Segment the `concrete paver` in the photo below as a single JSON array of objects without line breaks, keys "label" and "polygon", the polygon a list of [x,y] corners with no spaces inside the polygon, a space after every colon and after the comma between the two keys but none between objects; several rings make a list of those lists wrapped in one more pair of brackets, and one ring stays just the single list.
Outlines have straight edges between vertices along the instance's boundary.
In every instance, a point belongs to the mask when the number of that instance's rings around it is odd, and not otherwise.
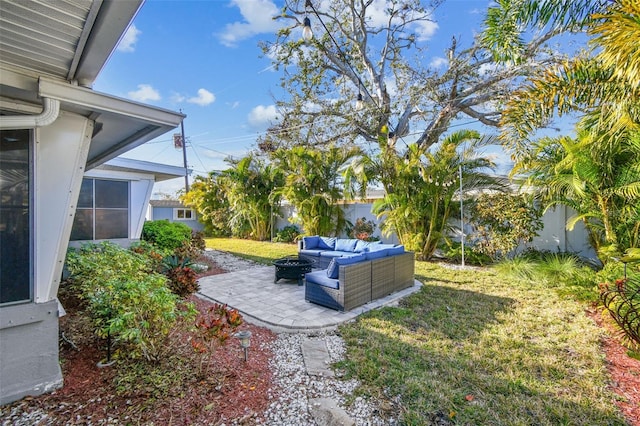
[{"label": "concrete paver", "polygon": [[344,322],[353,320],[359,315],[372,309],[397,303],[399,299],[419,290],[422,284],[415,280],[414,286],[364,305],[347,312],[341,312],[305,301],[304,285],[299,287],[296,280],[288,280],[282,279],[274,284],[274,266],[265,266],[243,271],[238,271],[199,278],[200,290],[197,296],[224,304],[239,311],[248,322],[267,327],[277,332],[294,332],[331,329]]}]

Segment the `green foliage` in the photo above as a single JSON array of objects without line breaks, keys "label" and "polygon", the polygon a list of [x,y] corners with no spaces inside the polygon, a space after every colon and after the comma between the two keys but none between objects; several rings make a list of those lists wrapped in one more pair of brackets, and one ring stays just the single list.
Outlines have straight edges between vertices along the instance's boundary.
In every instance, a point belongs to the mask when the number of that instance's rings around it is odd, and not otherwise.
[{"label": "green foliage", "polygon": [[522,195],[504,194],[481,194],[473,203],[471,209],[471,220],[476,230],[471,237],[475,250],[485,254],[494,260],[504,258],[514,250],[519,244],[529,242],[534,238],[543,226],[541,219],[542,211],[539,207],[536,207],[534,201]]},{"label": "green foliage", "polygon": [[192,230],[185,224],[177,222],[170,222],[167,220],[159,220],[155,221],[148,221],[144,223],[141,238],[151,243],[162,250],[174,251],[182,246],[184,242],[190,242],[191,238]]},{"label": "green foliage", "polygon": [[166,277],[152,271],[155,265],[147,257],[122,248],[112,243],[106,242],[98,245],[91,244],[83,246],[80,250],[69,250],[67,257],[67,265],[75,285],[79,288],[81,297],[87,301],[88,309],[93,321],[96,334],[102,338],[111,337],[122,346],[121,356],[135,358],[141,357],[150,361],[158,360],[163,354],[165,340],[178,315],[176,308],[177,299],[166,286]]},{"label": "green foliage", "polygon": [[231,236],[231,230],[228,219],[231,215],[230,206],[227,196],[227,190],[220,177],[218,172],[212,172],[207,176],[197,176],[191,186],[189,192],[181,196],[181,200],[185,205],[197,211],[199,221],[204,224],[205,235],[220,237]]},{"label": "green foliage", "polygon": [[283,184],[282,170],[267,163],[262,158],[251,154],[239,160],[227,160],[232,166],[220,174],[218,181],[224,186],[226,195],[229,201],[230,216],[227,218],[227,222],[234,236],[242,237],[262,241],[269,239],[271,234],[272,216],[278,209],[281,194],[278,190]]},{"label": "green foliage", "polygon": [[199,231],[192,231],[191,235],[191,239],[188,241],[183,241],[181,246],[174,251],[176,255],[181,258],[189,258],[196,259],[203,253],[206,248],[206,243],[203,237],[203,233]]},{"label": "green foliage", "polygon": [[598,276],[594,269],[575,255],[570,253],[555,252],[531,250],[527,250],[510,259],[504,259],[494,265],[494,269],[503,275],[521,281],[543,284],[548,288],[553,288],[559,295],[582,301],[595,302],[597,298],[597,288]]},{"label": "green foliage", "polygon": [[[465,245],[465,263],[468,264],[483,266],[492,263],[492,259],[488,256],[475,250],[472,248]],[[444,255],[448,260],[455,262],[461,262],[462,258],[462,243],[446,240],[445,245],[441,247]]]},{"label": "green foliage", "polygon": [[288,243],[295,242],[298,238],[300,236],[300,232],[298,227],[294,225],[289,225],[277,231],[276,235],[273,240],[275,242]]},{"label": "green foliage", "polygon": [[346,223],[344,211],[337,202],[344,199],[343,187],[338,178],[341,169],[353,158],[362,152],[354,147],[338,147],[334,145],[320,149],[298,146],[291,149],[281,149],[272,153],[273,160],[283,172],[285,180],[278,193],[295,207],[297,214],[295,219],[307,235],[338,235],[345,229]]},{"label": "green foliage", "polygon": [[460,174],[454,172],[462,169],[463,178],[462,182],[463,192],[484,189],[502,189],[502,184],[488,173],[494,166],[489,158],[479,155],[479,149],[490,142],[491,138],[483,138],[476,131],[462,130],[449,135],[431,150],[422,149],[416,144],[410,145],[402,158],[397,157],[383,147],[376,159],[370,159],[367,167],[360,165],[361,173],[352,172],[353,178],[361,182],[368,180],[379,179],[385,188],[385,198],[374,203],[373,210],[383,221],[379,227],[386,236],[395,231],[401,243],[410,250],[416,252],[420,259],[429,259],[450,230],[449,218],[459,215],[459,203],[454,201],[454,195],[460,192]]}]

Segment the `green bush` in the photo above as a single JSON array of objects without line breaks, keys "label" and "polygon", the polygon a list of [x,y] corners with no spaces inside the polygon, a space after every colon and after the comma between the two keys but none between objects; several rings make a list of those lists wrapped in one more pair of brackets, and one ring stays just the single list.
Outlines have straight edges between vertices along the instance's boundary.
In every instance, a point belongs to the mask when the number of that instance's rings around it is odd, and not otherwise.
[{"label": "green bush", "polygon": [[276,235],[273,240],[274,242],[289,243],[296,241],[300,234],[299,228],[294,225],[289,225],[277,231]]},{"label": "green bush", "polygon": [[105,242],[98,245],[88,244],[77,250],[69,250],[67,257],[67,265],[74,283],[83,299],[87,301],[88,309],[93,321],[96,334],[103,339],[108,337],[121,347],[123,356],[134,358],[142,357],[150,361],[159,359],[162,355],[166,339],[177,318],[178,313],[176,305],[178,299],[166,285],[166,278],[162,275],[154,272],[155,263],[145,256],[122,248],[112,243]]},{"label": "green bush", "polygon": [[173,223],[166,220],[160,220],[156,221],[148,221],[144,224],[141,236],[143,240],[150,242],[160,249],[173,252],[181,247],[185,241],[188,243],[191,241],[192,231],[190,227],[182,223],[174,222]]}]

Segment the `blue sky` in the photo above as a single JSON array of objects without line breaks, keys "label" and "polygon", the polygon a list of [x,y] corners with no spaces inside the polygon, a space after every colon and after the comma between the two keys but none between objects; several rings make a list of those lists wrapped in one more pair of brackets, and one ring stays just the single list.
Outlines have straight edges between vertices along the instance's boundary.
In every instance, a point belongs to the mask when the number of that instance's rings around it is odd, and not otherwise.
[{"label": "blue sky", "polygon": [[[194,170],[194,175],[227,168],[224,157],[242,157],[255,146],[256,138],[264,132],[276,115],[273,99],[284,97],[279,81],[282,73],[272,71],[270,59],[262,57],[258,43],[263,40],[273,40],[280,22],[270,19],[279,13],[284,0],[146,0],[128,31],[94,84],[95,90],[187,114],[184,124],[187,146],[188,166]],[[461,46],[468,46],[474,34],[480,30],[484,11],[490,2],[483,0],[449,0],[434,13],[436,24],[423,28],[424,42],[429,48],[424,62],[435,64],[443,60],[443,51],[449,44],[452,36],[461,37]],[[126,157],[174,165],[182,165],[182,151],[173,147],[171,132],[124,155]],[[157,184],[153,193],[173,193],[184,185],[183,178]],[[321,1],[315,1],[313,6],[321,7]],[[382,6],[385,0],[375,0]]]}]

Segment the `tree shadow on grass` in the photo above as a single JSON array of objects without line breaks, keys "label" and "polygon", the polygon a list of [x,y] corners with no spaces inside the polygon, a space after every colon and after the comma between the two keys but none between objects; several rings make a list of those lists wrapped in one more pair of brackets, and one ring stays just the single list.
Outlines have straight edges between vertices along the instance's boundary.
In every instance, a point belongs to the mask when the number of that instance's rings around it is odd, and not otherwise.
[{"label": "tree shadow on grass", "polygon": [[584,354],[570,354],[571,342],[550,347],[535,336],[510,335],[511,328],[502,326],[505,318],[519,308],[515,299],[448,287],[429,285],[403,300],[398,307],[387,307],[364,314],[354,323],[344,325],[340,330],[347,343],[348,354],[343,366],[348,374],[360,378],[365,391],[393,402],[396,416],[401,416],[403,424],[489,424],[493,425],[538,424],[625,425],[624,421],[609,398],[603,376],[590,377],[599,361]]}]

